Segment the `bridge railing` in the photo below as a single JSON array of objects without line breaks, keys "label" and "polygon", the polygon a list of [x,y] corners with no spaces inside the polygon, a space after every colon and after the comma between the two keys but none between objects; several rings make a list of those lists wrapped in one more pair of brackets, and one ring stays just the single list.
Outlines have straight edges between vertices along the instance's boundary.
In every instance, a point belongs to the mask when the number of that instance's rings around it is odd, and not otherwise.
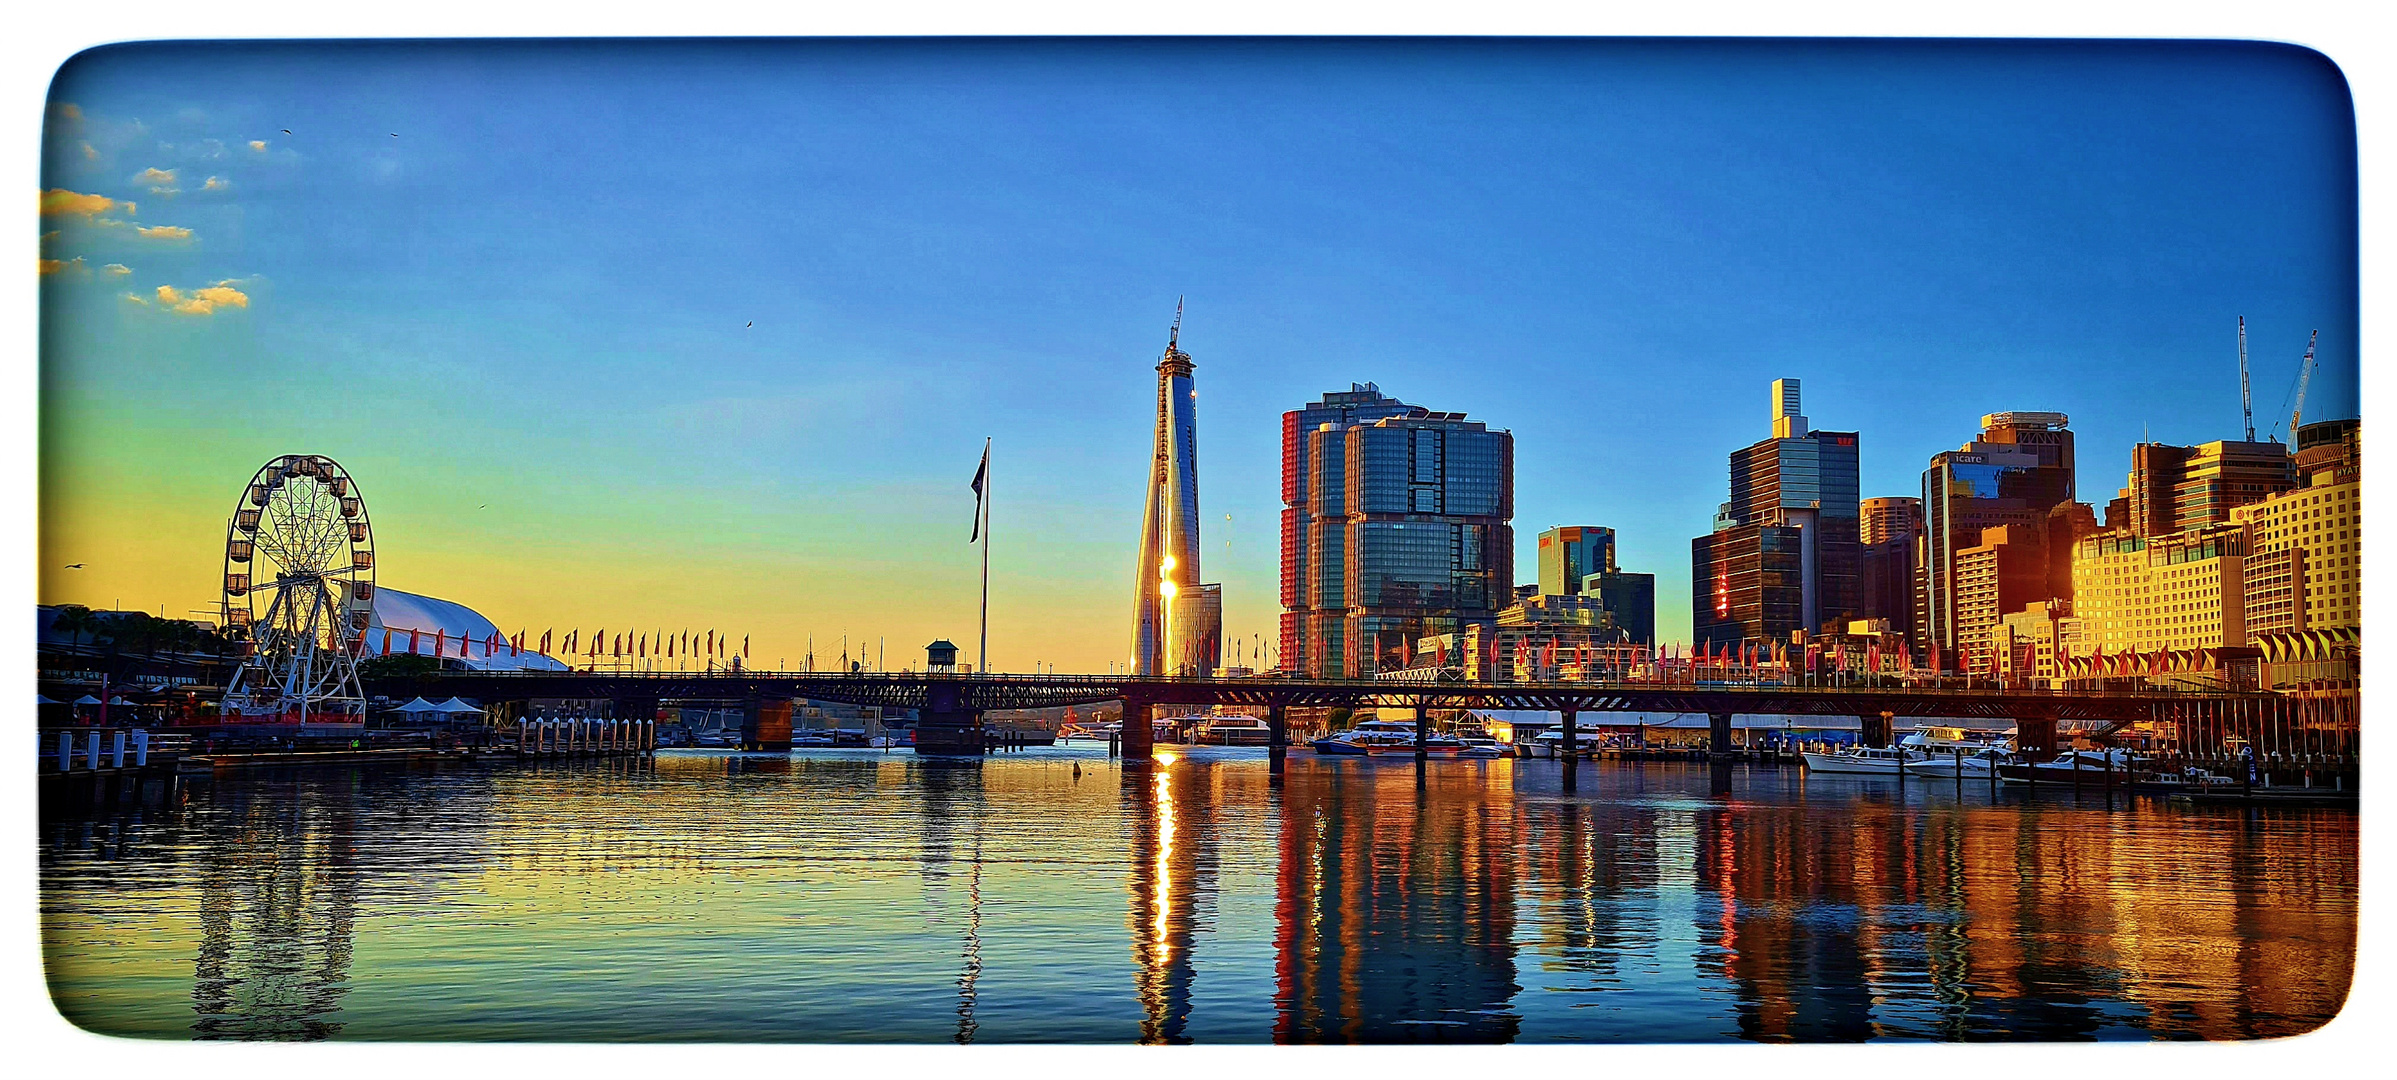
[{"label": "bridge railing", "polygon": [[1342,691],[1381,696],[1438,695],[1640,693],[1660,692],[1846,696],[1864,695],[1981,697],[2150,700],[2208,700],[2279,697],[2271,691],[2221,688],[2180,683],[2129,688],[2069,688],[2001,685],[1957,676],[1900,678],[1870,676],[1851,682],[1813,683],[1623,680],[1570,680],[1470,682],[1423,682],[1377,679],[1333,679],[1250,676],[1228,678],[1209,676],[1018,673],[826,672],[751,669],[705,673],[570,671],[443,672],[439,677],[497,684],[576,678],[600,678],[628,683],[722,683],[783,681],[856,685],[948,683],[1034,687],[1105,689],[1176,686],[1304,689],[1313,692]]}]

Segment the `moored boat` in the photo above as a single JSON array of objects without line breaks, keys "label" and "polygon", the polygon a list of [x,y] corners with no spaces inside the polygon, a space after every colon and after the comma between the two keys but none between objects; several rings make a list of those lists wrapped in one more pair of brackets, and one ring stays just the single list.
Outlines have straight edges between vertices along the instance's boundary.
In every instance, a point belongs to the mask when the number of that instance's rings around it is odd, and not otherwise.
[{"label": "moored boat", "polygon": [[1910,763],[1926,760],[1924,755],[1898,748],[1854,747],[1834,753],[1803,752],[1799,755],[1807,772],[1842,775],[1871,775],[1896,777]]},{"label": "moored boat", "polygon": [[[1413,725],[1404,722],[1375,720],[1362,723],[1352,730],[1330,735],[1311,744],[1317,753],[1337,755],[1412,755],[1416,749]],[[1427,734],[1424,750],[1430,756],[1458,756],[1465,745],[1455,737],[1440,733]]]},{"label": "moored boat", "polygon": [[2012,755],[1997,747],[1984,746],[1968,753],[1956,748],[1945,754],[1931,754],[1920,760],[1909,761],[1903,767],[1907,774],[1941,778],[1965,778],[1986,782],[2001,766],[2016,761]]},{"label": "moored boat", "polygon": [[1205,744],[1229,746],[1264,746],[1270,742],[1271,729],[1265,721],[1252,716],[1221,716],[1209,721],[1198,736],[1198,741]]},{"label": "moored boat", "polygon": [[2006,764],[1999,767],[2000,777],[2008,784],[2034,783],[2054,784],[2127,782],[2133,778],[2136,762],[2128,749],[2113,748],[2104,750],[2067,750],[2048,762]]}]

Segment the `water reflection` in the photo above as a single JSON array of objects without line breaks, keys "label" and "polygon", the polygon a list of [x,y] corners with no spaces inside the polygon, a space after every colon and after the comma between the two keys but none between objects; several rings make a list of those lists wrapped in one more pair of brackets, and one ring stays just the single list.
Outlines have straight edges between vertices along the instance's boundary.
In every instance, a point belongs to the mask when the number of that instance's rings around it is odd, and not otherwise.
[{"label": "water reflection", "polygon": [[1518,820],[1512,809],[1511,761],[1433,774],[1376,762],[1352,762],[1287,776],[1282,791],[1275,921],[1275,1042],[1482,1042],[1511,1040],[1517,1032],[1514,923]]},{"label": "water reflection", "polygon": [[1145,1044],[1188,1044],[1195,935],[1209,929],[1220,864],[1219,838],[1213,815],[1212,769],[1168,756],[1162,763],[1125,770],[1121,783],[1131,827],[1130,882],[1132,905],[1127,924],[1135,970],[1135,990],[1142,1012],[1138,1041]]},{"label": "water reflection", "polygon": [[248,788],[233,793],[226,806],[236,824],[226,842],[203,848],[196,867],[201,933],[191,993],[195,1033],[200,1039],[317,1040],[330,1037],[343,1027],[337,1016],[349,982],[359,877],[352,787],[318,786],[298,800]]},{"label": "water reflection", "polygon": [[1369,1042],[2250,1038],[2301,1033],[2337,1012],[2352,972],[2356,886],[2356,818],[2329,811],[2222,811],[2140,800],[1830,782],[1790,770],[1593,765],[1568,795],[1552,762],[1390,762],[1292,757],[1278,786],[1260,754],[1211,750],[1137,768],[1055,752],[946,763],[893,755],[661,758],[659,764],[255,777],[199,785],[189,801],[44,818],[44,954],[62,1011],[109,1033],[212,1039],[625,1038]]}]

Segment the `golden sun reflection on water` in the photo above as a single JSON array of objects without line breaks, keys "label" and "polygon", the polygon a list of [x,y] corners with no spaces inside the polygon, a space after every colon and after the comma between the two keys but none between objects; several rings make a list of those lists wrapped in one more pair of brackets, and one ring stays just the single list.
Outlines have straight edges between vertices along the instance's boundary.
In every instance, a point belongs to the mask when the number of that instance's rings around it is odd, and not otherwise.
[{"label": "golden sun reflection on water", "polygon": [[1554,763],[1362,761],[1294,754],[1278,780],[1258,752],[1172,747],[1146,767],[1058,749],[955,762],[900,753],[668,754],[643,762],[246,777],[193,786],[181,802],[43,819],[41,927],[50,986],[67,1016],[98,1031],[169,1038],[490,1038],[1187,1042],[2247,1038],[2305,1031],[2338,1010],[2352,970],[2356,883],[2355,817],[2326,812],[2234,812],[2051,795],[1887,789],[1767,769],[1586,766],[1576,795],[1562,793]]}]

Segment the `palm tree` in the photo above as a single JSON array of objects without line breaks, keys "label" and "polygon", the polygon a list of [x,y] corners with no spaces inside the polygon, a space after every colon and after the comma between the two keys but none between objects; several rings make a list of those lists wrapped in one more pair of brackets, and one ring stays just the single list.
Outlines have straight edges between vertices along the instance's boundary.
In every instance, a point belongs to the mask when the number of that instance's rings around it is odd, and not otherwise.
[{"label": "palm tree", "polygon": [[63,631],[70,634],[71,643],[80,648],[82,635],[97,628],[93,615],[89,608],[79,605],[65,605],[59,608],[53,619],[52,627],[54,631]]}]

